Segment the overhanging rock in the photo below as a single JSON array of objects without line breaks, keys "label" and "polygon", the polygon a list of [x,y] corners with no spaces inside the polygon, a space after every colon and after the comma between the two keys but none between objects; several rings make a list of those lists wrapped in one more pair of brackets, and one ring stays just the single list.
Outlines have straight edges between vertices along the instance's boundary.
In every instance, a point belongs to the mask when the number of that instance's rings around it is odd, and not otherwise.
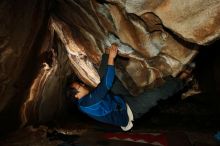
[{"label": "overhanging rock", "polygon": [[129,13],[133,13],[139,16],[142,16],[149,12],[151,12],[158,16],[161,20],[164,26],[168,28],[181,37],[186,40],[195,43],[202,45],[210,44],[215,40],[220,38],[220,0],[206,0],[208,1],[200,0],[192,0],[194,1],[188,0],[154,0],[156,1],[148,0],[122,0],[124,1],[118,0],[108,0],[109,2],[113,2],[122,7]]}]

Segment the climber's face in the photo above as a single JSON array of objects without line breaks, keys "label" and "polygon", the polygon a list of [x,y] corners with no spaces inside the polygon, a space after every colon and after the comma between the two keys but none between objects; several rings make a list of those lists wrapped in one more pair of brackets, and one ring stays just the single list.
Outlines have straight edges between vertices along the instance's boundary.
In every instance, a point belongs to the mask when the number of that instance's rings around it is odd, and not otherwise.
[{"label": "climber's face", "polygon": [[75,98],[79,99],[83,97],[89,93],[89,91],[87,87],[86,88],[85,84],[76,82],[73,82],[71,85],[71,87],[77,90],[77,93],[75,94]]}]

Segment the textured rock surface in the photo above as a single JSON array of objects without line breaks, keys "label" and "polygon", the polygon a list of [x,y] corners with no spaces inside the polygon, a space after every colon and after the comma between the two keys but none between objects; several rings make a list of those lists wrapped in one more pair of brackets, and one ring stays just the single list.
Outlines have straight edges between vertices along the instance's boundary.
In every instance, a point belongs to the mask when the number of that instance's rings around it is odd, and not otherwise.
[{"label": "textured rock surface", "polygon": [[162,21],[164,26],[170,29],[175,33],[183,38],[188,41],[202,45],[209,44],[215,40],[220,38],[220,0],[209,0],[205,1],[201,0],[193,0],[195,1],[187,0],[154,0],[156,1],[148,0],[138,0],[140,1],[132,0],[107,0],[110,2],[116,3],[125,9],[129,13],[134,13],[139,16],[141,16],[148,12],[152,12],[158,16]]},{"label": "textured rock surface", "polygon": [[164,25],[169,28],[180,36],[188,41],[189,41],[203,45],[211,42],[216,39],[220,38],[220,0],[209,0],[205,1],[201,0],[196,0],[192,1],[188,0],[183,1],[179,0],[178,1],[174,0],[170,0],[172,1],[165,2],[159,7],[155,10],[156,15],[162,19]]},{"label": "textured rock surface", "polygon": [[[26,89],[30,80],[29,74],[32,74],[34,67],[30,67],[36,64],[37,60],[38,50],[40,43],[36,44],[37,39],[41,40],[39,32],[43,32],[42,26],[45,25],[45,20],[47,13],[48,1],[39,1],[37,0],[32,2],[27,0],[23,1],[8,1],[4,0],[0,2],[0,71],[0,82],[1,80],[0,89],[0,111],[1,111],[8,106],[8,103],[13,103],[13,106],[18,105],[22,99],[21,95],[22,96]],[[33,61],[32,64],[29,62],[32,57]]]},{"label": "textured rock surface", "polygon": [[[185,64],[190,63],[197,53],[197,45],[189,42],[194,42],[200,44],[204,44],[213,41],[219,37],[219,27],[207,27],[211,24],[219,24],[217,17],[214,18],[219,6],[218,1],[212,1],[204,2],[201,9],[192,9],[202,1],[197,0],[192,2],[184,3],[181,9],[173,6],[181,6],[180,1],[174,2],[172,1],[152,0],[132,1],[112,1],[109,3],[98,3],[94,0],[54,0],[50,6],[48,1],[6,1],[4,0],[0,2],[0,66],[1,70],[0,75],[0,111],[7,115],[7,111],[17,111],[12,114],[21,114],[22,123],[25,124],[29,122],[45,122],[54,119],[57,115],[61,114],[64,107],[64,88],[67,76],[71,74],[78,77],[88,85],[94,87],[99,83],[99,76],[97,72],[100,63],[101,55],[106,52],[106,48],[112,43],[116,42],[119,46],[119,53],[116,63],[116,73],[118,77],[131,94],[136,95],[140,93],[145,89],[159,85],[164,77],[168,75],[176,76],[181,71]],[[201,15],[209,11],[211,17],[202,17]],[[190,3],[189,11],[183,13],[181,10],[187,8]],[[194,36],[196,28],[198,32],[208,33],[208,35],[197,33]],[[203,20],[203,23],[194,23],[199,20]],[[192,23],[197,25],[193,25],[193,29],[189,29]],[[171,30],[164,29],[164,25],[170,29]],[[194,17],[189,16],[192,11]],[[204,28],[208,31],[199,31]],[[212,7],[216,4],[216,10]]]},{"label": "textured rock surface", "polygon": [[[142,88],[139,92],[135,91],[131,92],[132,94],[139,93],[148,85],[154,82],[158,78],[171,74],[175,76],[182,68],[182,67],[194,57],[197,52],[191,49],[196,47],[194,45],[184,42],[180,43],[179,41],[174,39],[172,35],[163,30],[162,24],[158,18],[150,13],[143,15],[142,18],[135,15],[127,13],[123,7],[114,4],[102,5],[94,2],[88,3],[88,1],[73,2],[71,1],[66,2],[62,1],[58,1],[55,13],[63,22],[69,25],[69,30],[61,29],[68,34],[71,27],[74,39],[78,41],[77,37],[90,36],[88,39],[89,44],[94,44],[89,46],[85,44],[83,40],[78,42],[78,46],[84,46],[83,49],[86,55],[93,64],[101,61],[92,56],[98,57],[101,53],[105,52],[105,48],[111,44],[109,43],[115,42],[119,44],[119,55],[124,56],[122,57],[135,59],[138,61],[132,61],[132,66],[137,66],[141,72],[137,74],[128,62],[128,68],[125,64],[122,69],[118,67],[117,71],[117,75],[128,89],[134,89],[134,85],[138,87],[135,89]],[[97,81],[96,75],[91,72],[92,79],[93,81],[84,78],[85,73],[80,72],[79,67],[76,71],[79,77],[89,85],[95,86],[94,79]],[[73,14],[68,10],[73,7],[78,10]],[[123,74],[127,74],[127,77],[131,80],[124,79]],[[55,29],[61,39],[64,37]],[[158,63],[150,63],[152,62],[156,62],[157,58],[161,58]],[[144,76],[146,70],[150,73]],[[99,54],[95,55],[94,52],[99,53]],[[66,41],[61,41],[65,44]],[[68,41],[73,43],[75,41]],[[97,51],[92,52],[92,50],[96,50]],[[80,16],[83,16],[83,20]],[[141,63],[143,67],[140,67]],[[86,72],[89,72],[88,68]]]},{"label": "textured rock surface", "polygon": [[[100,81],[99,75],[98,74],[96,70],[92,64],[92,61],[89,61],[88,59],[89,57],[87,56],[98,58],[98,62],[100,62],[100,54],[98,49],[97,52],[88,50],[91,47],[83,45],[84,44],[84,40],[79,41],[79,37],[77,36],[73,36],[69,27],[60,21],[56,19],[51,19],[51,26],[58,35],[65,47],[67,51],[69,59],[70,59],[72,65],[75,72],[78,76],[81,79],[85,82],[88,83],[92,83],[88,85],[95,87]],[[96,62],[97,62],[97,60],[93,61]]]}]

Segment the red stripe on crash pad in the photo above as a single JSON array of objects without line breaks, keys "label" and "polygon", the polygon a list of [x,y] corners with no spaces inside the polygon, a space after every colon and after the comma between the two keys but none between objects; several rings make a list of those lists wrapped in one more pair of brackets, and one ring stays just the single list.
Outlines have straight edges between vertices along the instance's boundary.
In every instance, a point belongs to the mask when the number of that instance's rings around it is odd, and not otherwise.
[{"label": "red stripe on crash pad", "polygon": [[163,133],[107,133],[103,136],[107,139],[112,139],[117,138],[119,140],[128,141],[128,140],[125,139],[130,139],[129,141],[132,140],[134,142],[138,142],[140,140],[147,142],[145,143],[149,143],[151,144],[156,142],[163,146],[168,146],[168,143],[166,137]]}]

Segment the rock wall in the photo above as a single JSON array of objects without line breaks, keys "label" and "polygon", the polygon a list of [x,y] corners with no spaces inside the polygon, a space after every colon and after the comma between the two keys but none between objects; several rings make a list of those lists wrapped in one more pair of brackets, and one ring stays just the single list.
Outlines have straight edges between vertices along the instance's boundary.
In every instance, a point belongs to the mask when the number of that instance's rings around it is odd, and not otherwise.
[{"label": "rock wall", "polygon": [[141,17],[142,16],[149,12],[156,14],[161,20],[164,26],[171,30],[180,37],[185,40],[191,42],[203,45],[209,44],[215,40],[219,39],[220,29],[219,22],[220,24],[220,0],[206,0],[208,1],[196,0],[192,1],[188,0],[154,0],[156,1],[148,0],[122,0],[124,1],[116,0],[108,0],[108,1],[116,4],[121,6],[129,13],[133,13]]},{"label": "rock wall", "polygon": [[[127,12],[123,5],[116,3],[101,4],[94,1],[58,1],[54,8],[55,12],[51,22],[51,26],[58,35],[67,50],[74,69],[77,75],[87,84],[94,87],[99,83],[99,77],[96,70],[98,67],[100,61],[101,55],[111,43],[116,42],[119,46],[119,56],[116,62],[117,72],[117,76],[132,95],[136,95],[142,92],[146,88],[157,85],[156,80],[162,80],[162,77],[169,75],[175,76],[179,73],[186,63],[189,63],[197,53],[197,45],[189,43],[184,41],[180,42],[176,36],[164,29],[161,21],[154,13],[146,13],[140,17],[135,14]],[[70,9],[74,9],[76,13],[71,13]],[[93,62],[94,68],[89,64]],[[122,67],[121,64],[127,59]],[[84,40],[79,38],[88,38]]]},{"label": "rock wall", "polygon": [[25,1],[2,0],[0,3],[0,71],[0,82],[1,80],[0,89],[0,118],[3,124],[1,126],[3,128],[7,127],[4,124],[11,124],[10,127],[14,127],[14,123],[16,122],[16,118],[19,114],[19,112],[21,105],[24,101],[27,93],[30,87],[30,84],[33,78],[33,75],[37,73],[38,64],[37,63],[39,59],[40,50],[48,18],[48,11],[49,1],[40,1],[36,0],[32,1],[24,0]]},{"label": "rock wall", "polygon": [[[176,76],[184,67],[188,62],[189,64],[199,51],[198,46],[209,44],[219,38],[219,0],[212,0],[206,1],[198,0],[192,1],[152,0],[130,1],[110,0],[102,2],[93,0],[61,0],[47,1],[39,0],[30,2],[26,0],[24,1],[16,1],[4,0],[0,2],[0,63],[1,68],[0,77],[1,82],[0,89],[0,113],[3,115],[10,111],[16,110],[15,114],[20,113],[21,120],[23,125],[34,122],[45,122],[53,119],[62,114],[65,108],[64,104],[64,88],[67,76],[73,74],[85,82],[88,86],[95,87],[101,81],[97,72],[100,63],[101,55],[106,52],[106,48],[112,43],[117,43],[119,46],[119,53],[116,63],[116,75],[133,96],[141,93],[144,89],[157,86],[163,81],[162,78],[169,75]],[[9,119],[1,117],[4,122]],[[16,104],[16,108],[12,107]]]}]

